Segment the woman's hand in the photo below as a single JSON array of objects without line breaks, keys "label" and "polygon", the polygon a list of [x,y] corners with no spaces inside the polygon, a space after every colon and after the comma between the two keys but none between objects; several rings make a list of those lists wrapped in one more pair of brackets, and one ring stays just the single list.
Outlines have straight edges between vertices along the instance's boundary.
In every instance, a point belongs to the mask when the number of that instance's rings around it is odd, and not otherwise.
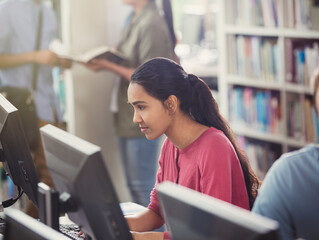
[{"label": "woman's hand", "polygon": [[58,55],[53,52],[49,50],[40,50],[35,52],[35,59],[34,59],[36,63],[44,65],[47,65],[52,67],[60,65],[59,64],[59,59]]},{"label": "woman's hand", "polygon": [[131,231],[131,233],[133,237],[134,240],[163,240],[164,238],[164,233],[162,232],[137,232]]},{"label": "woman's hand", "polygon": [[110,63],[112,64],[111,62],[105,59],[94,59],[92,60],[87,63],[83,63],[83,65],[90,69],[94,71],[107,70],[111,69],[110,68]]},{"label": "woman's hand", "polygon": [[72,61],[68,59],[58,57],[58,55],[53,52],[49,50],[41,50],[35,52],[35,62],[43,65],[47,65],[52,67],[57,66],[63,68],[70,68],[72,65]]},{"label": "woman's hand", "polygon": [[64,58],[59,58],[59,67],[64,68],[62,69],[67,69],[71,68],[73,63],[72,60]]},{"label": "woman's hand", "polygon": [[129,82],[132,75],[135,70],[134,68],[125,67],[105,59],[94,59],[87,63],[81,63],[85,66],[90,69],[94,71],[107,70],[119,75],[124,78]]}]

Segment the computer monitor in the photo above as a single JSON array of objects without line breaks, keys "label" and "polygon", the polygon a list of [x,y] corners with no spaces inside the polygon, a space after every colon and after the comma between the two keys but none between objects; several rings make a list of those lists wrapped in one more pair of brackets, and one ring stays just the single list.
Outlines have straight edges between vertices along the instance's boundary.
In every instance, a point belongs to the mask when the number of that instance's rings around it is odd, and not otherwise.
[{"label": "computer monitor", "polygon": [[187,8],[183,13],[182,20],[181,32],[182,36],[182,43],[190,45],[200,45],[201,40],[204,38],[204,13],[202,12],[195,11],[191,8]]},{"label": "computer monitor", "polygon": [[35,219],[16,209],[10,209],[12,208],[6,210],[5,217],[6,221],[6,225],[4,233],[4,240],[15,240],[19,239],[28,240],[48,240],[52,239],[57,240],[70,240],[69,238],[40,222]]},{"label": "computer monitor", "polygon": [[69,133],[51,125],[46,125],[40,129],[43,145],[48,167],[57,190],[60,194],[67,193],[71,195],[71,198],[75,205],[76,210],[72,212],[67,210],[69,218],[80,227],[83,232],[94,239],[127,240],[132,239],[127,222],[124,217],[115,191],[110,177],[102,157],[101,148],[77,137]]},{"label": "computer monitor", "polygon": [[157,187],[161,208],[164,214],[164,217],[170,231],[172,239],[177,240],[198,239],[205,240],[231,240],[235,239],[256,240],[274,240],[278,239],[277,233],[279,224],[276,221],[260,216],[251,212],[215,198],[203,194],[182,186],[169,182],[164,182]]},{"label": "computer monitor", "polygon": [[[5,171],[10,177],[14,184],[23,190],[31,201],[37,206],[37,185],[39,181],[37,176],[29,146],[25,136],[18,111],[4,96],[0,94],[0,161],[2,161]],[[2,203],[4,207],[10,206],[7,201],[7,204]],[[16,198],[11,204],[15,203]]]}]

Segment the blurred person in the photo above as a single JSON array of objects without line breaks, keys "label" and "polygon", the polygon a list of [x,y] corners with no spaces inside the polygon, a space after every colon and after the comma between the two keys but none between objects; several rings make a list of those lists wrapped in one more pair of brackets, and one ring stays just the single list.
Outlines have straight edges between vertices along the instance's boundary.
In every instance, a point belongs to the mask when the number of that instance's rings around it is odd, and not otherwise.
[{"label": "blurred person", "polygon": [[161,142],[160,138],[152,141],[147,140],[141,132],[139,127],[132,122],[133,114],[133,110],[127,103],[127,90],[131,76],[136,68],[149,59],[156,57],[166,57],[172,59],[175,57],[174,48],[176,41],[173,26],[171,5],[170,0],[162,0],[164,18],[160,13],[159,9],[153,0],[123,0],[123,3],[133,6],[133,10],[124,29],[119,43],[117,49],[126,59],[123,63],[117,64],[104,59],[97,59],[90,62],[86,66],[95,71],[104,70],[108,70],[116,73],[119,77],[116,82],[112,93],[111,106],[111,110],[114,114],[114,123],[116,134],[118,138],[119,149],[128,185],[133,201],[144,206],[148,206],[150,200],[149,196],[155,182],[158,156]]},{"label": "blurred person", "polygon": [[[71,61],[60,58],[54,53],[48,50],[50,42],[56,37],[57,25],[55,15],[53,10],[45,6],[42,0],[5,0],[0,2],[0,80],[1,86],[7,86],[25,88],[32,91],[33,69],[34,64],[38,64],[36,87],[34,95],[36,110],[39,119],[38,124],[40,127],[48,123],[59,125],[62,119],[58,101],[54,92],[53,86],[52,67],[59,66],[63,68],[67,68],[71,67]],[[36,170],[40,181],[45,183],[51,187],[55,187],[47,168],[41,141],[39,141],[37,147],[32,150]],[[35,206],[29,201],[26,208],[26,213],[35,218],[38,218],[38,212]],[[39,24],[41,20],[40,26],[41,36],[39,50],[36,50],[36,46]]]},{"label": "blurred person", "polygon": [[[283,154],[272,166],[266,175],[253,207],[252,211],[275,220],[279,222],[280,228],[280,239],[286,240],[291,239],[301,239],[314,240],[319,239],[319,161],[319,144],[309,144],[299,150]],[[313,101],[317,116],[319,111],[319,67],[314,74],[311,81],[314,90],[313,95]]]}]

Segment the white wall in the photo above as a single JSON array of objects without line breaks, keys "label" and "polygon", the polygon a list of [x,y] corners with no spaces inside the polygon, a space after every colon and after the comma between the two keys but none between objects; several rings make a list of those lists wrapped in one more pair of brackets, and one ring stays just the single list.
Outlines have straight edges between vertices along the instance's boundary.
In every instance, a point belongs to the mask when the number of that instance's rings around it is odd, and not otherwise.
[{"label": "white wall", "polygon": [[[74,64],[72,70],[66,73],[67,110],[68,130],[72,133],[80,137],[101,147],[105,161],[110,173],[117,192],[121,201],[129,201],[130,197],[125,182],[121,164],[118,153],[116,139],[113,129],[112,115],[109,110],[110,98],[113,82],[115,76],[107,71],[93,72],[78,64]],[[62,11],[63,41],[67,43],[72,52],[82,52],[96,46],[105,45],[115,46],[118,41],[120,30],[129,8],[123,6],[121,1],[117,0],[64,0],[62,3]]]}]

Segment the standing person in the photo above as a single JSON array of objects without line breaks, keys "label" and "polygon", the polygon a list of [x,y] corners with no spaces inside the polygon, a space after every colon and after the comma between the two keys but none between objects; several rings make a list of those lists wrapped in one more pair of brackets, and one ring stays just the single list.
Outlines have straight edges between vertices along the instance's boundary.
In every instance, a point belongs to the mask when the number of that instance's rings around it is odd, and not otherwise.
[{"label": "standing person", "polygon": [[[267,173],[253,208],[253,212],[257,213],[275,220],[279,222],[279,231],[280,239],[286,240],[295,239],[305,239],[312,240],[319,239],[319,149],[319,145],[311,144],[301,149],[293,152],[284,154],[275,162]],[[313,101],[317,116],[319,111],[319,67],[312,78],[314,88]]]},{"label": "standing person", "polygon": [[[1,86],[8,86],[32,89],[33,69],[33,64],[38,64],[37,79],[37,87],[34,94],[36,109],[39,121],[39,128],[47,123],[57,124],[61,119],[61,114],[59,110],[59,105],[53,89],[52,66],[70,67],[72,63],[68,60],[59,58],[56,54],[48,50],[49,44],[56,36],[56,20],[53,10],[45,6],[41,0],[5,0],[0,2],[0,78]],[[40,141],[36,149],[32,149],[34,158],[35,166],[40,182],[41,181],[52,187],[53,183],[46,164],[42,145]],[[26,212],[37,219],[38,215],[37,210],[29,200]],[[42,23],[40,45],[39,50],[35,50],[39,23],[42,17]],[[40,18],[40,12],[43,16]]]},{"label": "standing person", "polygon": [[127,184],[129,188],[133,201],[147,207],[150,201],[150,193],[154,185],[156,177],[156,169],[161,141],[160,139],[152,141],[147,140],[140,131],[139,127],[132,123],[133,113],[132,109],[127,103],[127,90],[131,76],[135,69],[144,62],[155,57],[165,57],[173,59],[174,55],[174,48],[176,41],[173,28],[170,0],[163,0],[163,7],[165,19],[161,16],[157,7],[153,0],[123,0],[123,3],[133,6],[134,10],[124,31],[116,49],[124,55],[126,59],[121,65],[113,63],[109,61],[100,59],[92,61],[85,65],[93,70],[109,70],[119,75],[120,79],[115,85],[111,106],[111,111],[114,111],[114,121],[116,134],[119,138],[119,149],[127,180]]},{"label": "standing person", "polygon": [[[248,210],[253,205],[259,184],[257,177],[251,169],[244,153],[240,150],[228,125],[219,112],[217,104],[209,88],[204,82],[194,75],[186,73],[181,66],[168,59],[162,58],[155,58],[141,65],[132,76],[128,91],[128,100],[134,109],[134,123],[139,125],[140,131],[144,133],[147,139],[153,140],[165,134],[167,138],[164,143],[159,160],[159,166],[156,185],[164,181],[170,181],[228,202]],[[160,208],[155,186],[151,194],[151,202],[146,210],[137,216],[128,216],[127,220],[135,240],[142,239],[162,239],[167,237],[167,233],[153,232],[145,232],[158,228],[164,223]]]}]

